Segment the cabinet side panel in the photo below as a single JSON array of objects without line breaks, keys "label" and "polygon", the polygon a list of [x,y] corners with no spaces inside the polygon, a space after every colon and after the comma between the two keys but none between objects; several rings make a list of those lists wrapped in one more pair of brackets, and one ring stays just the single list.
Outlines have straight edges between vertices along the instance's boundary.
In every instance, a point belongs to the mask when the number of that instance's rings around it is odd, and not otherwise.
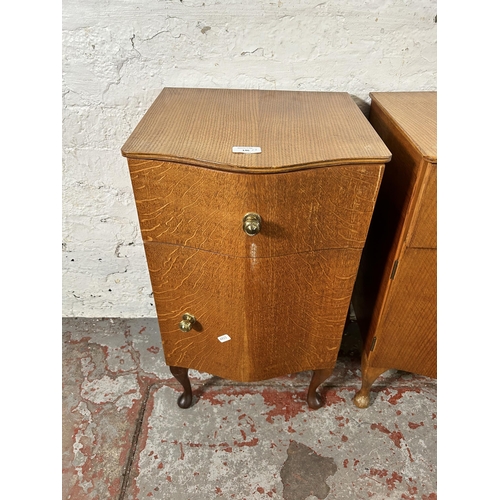
[{"label": "cabinet side panel", "polygon": [[429,163],[426,168],[424,183],[419,198],[413,225],[409,231],[408,242],[408,246],[419,248],[437,248],[437,165]]},{"label": "cabinet side panel", "polygon": [[[382,175],[383,165],[357,165],[324,167],[294,172],[271,174],[239,174],[168,162],[129,159],[129,166],[143,239],[186,246],[234,256],[255,258],[277,256],[300,252],[333,248],[363,248]],[[256,212],[263,218],[260,234],[250,237],[242,229],[242,218],[249,212]]]},{"label": "cabinet side panel", "polygon": [[[334,250],[311,252],[283,257],[252,259],[232,257],[172,245],[146,242],[145,246],[157,310],[165,357],[167,364],[192,368],[228,379],[243,381],[261,380],[300,371],[333,367],[337,357],[360,255],[360,250]],[[197,321],[191,332],[183,333],[178,326],[184,312],[196,316]],[[232,339],[222,343],[218,338],[226,334]]]},{"label": "cabinet side panel", "polygon": [[391,283],[390,276],[406,235],[419,186],[422,181],[422,159],[405,136],[401,134],[389,117],[388,118],[376,103],[372,102],[370,114],[370,122],[391,151],[393,159],[386,164],[383,177],[367,237],[353,294],[353,305],[362,333],[365,338],[365,346],[369,348],[384,309],[384,303]]},{"label": "cabinet side panel", "polygon": [[369,354],[369,362],[370,366],[390,367],[436,378],[437,372],[437,321],[436,286],[437,251],[432,249],[406,248],[401,258],[394,281],[389,294],[385,313],[377,333],[377,338],[374,350]]}]

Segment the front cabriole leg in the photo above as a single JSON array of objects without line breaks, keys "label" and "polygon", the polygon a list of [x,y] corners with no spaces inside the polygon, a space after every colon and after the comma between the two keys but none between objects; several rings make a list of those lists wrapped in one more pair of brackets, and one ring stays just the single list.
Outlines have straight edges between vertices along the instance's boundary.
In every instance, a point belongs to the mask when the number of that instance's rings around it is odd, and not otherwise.
[{"label": "front cabriole leg", "polygon": [[307,395],[307,400],[308,406],[312,409],[317,409],[323,406],[324,402],[320,395],[316,391],[320,384],[324,382],[333,372],[333,368],[326,368],[328,369],[314,370],[313,375],[310,384]]},{"label": "front cabriole leg", "polygon": [[184,391],[179,397],[177,402],[179,407],[185,409],[190,407],[192,402],[192,390],[190,381],[188,375],[188,368],[179,367],[175,366],[170,366],[170,370],[173,376],[177,379],[183,387]]},{"label": "front cabriole leg", "polygon": [[355,395],[353,399],[354,404],[359,408],[367,408],[370,404],[370,390],[375,380],[383,373],[389,369],[387,368],[373,367],[369,365],[368,359],[366,354],[363,350],[361,363],[362,381],[362,385],[359,391]]}]

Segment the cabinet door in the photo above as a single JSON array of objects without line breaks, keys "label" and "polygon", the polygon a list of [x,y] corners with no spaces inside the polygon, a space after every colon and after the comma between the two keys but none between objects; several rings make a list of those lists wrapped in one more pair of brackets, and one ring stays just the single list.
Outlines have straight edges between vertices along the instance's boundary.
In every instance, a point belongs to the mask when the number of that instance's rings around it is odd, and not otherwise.
[{"label": "cabinet door", "polygon": [[[329,250],[300,253],[275,258],[241,258],[167,244],[146,242],[145,246],[164,349],[167,364],[195,369],[225,378],[242,381],[261,380],[300,371],[333,367],[337,357],[361,250]],[[182,332],[178,326],[184,312],[195,316],[197,321],[190,332]],[[230,336],[230,340],[224,341],[224,335]]]},{"label": "cabinet door", "polygon": [[376,334],[377,339],[373,351],[369,356],[370,366],[391,367],[436,378],[437,374],[437,325],[436,282],[437,251],[433,249],[406,248],[400,260],[381,321]]}]

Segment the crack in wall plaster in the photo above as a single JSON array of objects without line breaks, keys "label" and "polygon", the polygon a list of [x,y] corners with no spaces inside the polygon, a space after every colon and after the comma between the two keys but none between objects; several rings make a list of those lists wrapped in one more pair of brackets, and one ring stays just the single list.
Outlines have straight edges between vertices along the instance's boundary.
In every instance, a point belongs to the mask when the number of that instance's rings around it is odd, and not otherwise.
[{"label": "crack in wall plaster", "polygon": [[252,51],[247,51],[241,52],[242,57],[243,56],[255,54],[258,51],[263,51],[258,55],[263,56],[264,56],[264,49],[260,47]]},{"label": "crack in wall plaster", "polygon": [[169,30],[161,30],[152,36],[148,38],[144,38],[140,40],[143,41],[148,41],[152,40],[161,34],[165,33],[169,33]]}]

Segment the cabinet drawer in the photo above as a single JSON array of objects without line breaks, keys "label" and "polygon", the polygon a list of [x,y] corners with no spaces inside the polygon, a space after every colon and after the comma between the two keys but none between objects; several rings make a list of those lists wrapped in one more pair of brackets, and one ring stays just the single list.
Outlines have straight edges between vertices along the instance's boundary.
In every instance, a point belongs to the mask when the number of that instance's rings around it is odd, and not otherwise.
[{"label": "cabinet drawer", "polygon": [[[361,251],[357,249],[325,250],[271,258],[243,258],[221,255],[206,251],[160,243],[144,242],[167,364],[193,368],[229,379],[247,381],[268,379],[282,374],[333,366],[337,356]],[[179,323],[186,312],[195,316],[196,322],[189,332],[180,331]],[[218,338],[227,334],[232,339],[223,343]],[[325,282],[329,290],[325,294]]]},{"label": "cabinet drawer", "polygon": [[[322,167],[283,173],[252,174],[228,172],[164,161],[128,159],[143,240],[167,243],[205,250],[231,256],[255,258],[271,257],[321,249],[340,248],[363,248],[383,170],[383,165],[357,165]],[[243,218],[248,212],[255,212],[262,217],[261,232],[254,236],[249,236],[242,230]]]}]

